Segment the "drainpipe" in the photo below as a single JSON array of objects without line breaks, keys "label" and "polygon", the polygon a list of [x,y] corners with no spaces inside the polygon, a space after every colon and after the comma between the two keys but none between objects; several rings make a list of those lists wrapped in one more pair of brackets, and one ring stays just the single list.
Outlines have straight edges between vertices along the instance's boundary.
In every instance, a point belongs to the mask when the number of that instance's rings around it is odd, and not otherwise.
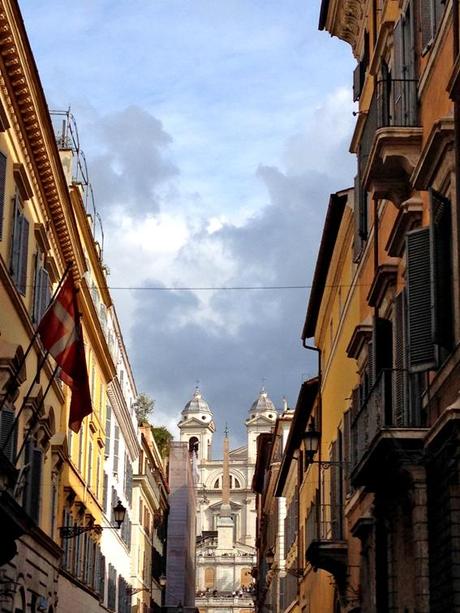
[{"label": "drainpipe", "polygon": [[320,438],[318,450],[318,502],[316,511],[317,527],[317,537],[319,541],[321,537],[321,532],[320,528],[321,524],[321,512],[322,490],[321,474],[322,450],[322,370],[321,349],[315,346],[307,345],[305,339],[302,339],[303,347],[308,350],[317,352],[318,358],[318,391],[319,389],[318,402],[317,422],[316,424],[318,431],[320,434]]}]

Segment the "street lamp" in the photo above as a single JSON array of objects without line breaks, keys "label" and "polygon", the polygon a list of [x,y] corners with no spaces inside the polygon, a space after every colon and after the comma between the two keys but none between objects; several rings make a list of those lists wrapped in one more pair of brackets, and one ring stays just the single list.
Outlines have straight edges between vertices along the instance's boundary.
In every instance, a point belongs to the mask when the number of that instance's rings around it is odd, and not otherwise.
[{"label": "street lamp", "polygon": [[126,509],[119,499],[117,504],[113,509],[114,515],[114,519],[117,525],[115,526],[102,526],[98,524],[92,524],[85,526],[64,526],[59,528],[61,538],[66,539],[74,538],[85,532],[91,532],[93,531],[99,534],[101,533],[103,529],[114,529],[119,530],[124,520],[126,513]]},{"label": "street lamp", "polygon": [[304,432],[303,437],[305,448],[306,459],[309,463],[313,462],[313,459],[318,450],[320,441],[320,437],[321,435],[319,431],[315,430],[314,425],[310,423],[310,426],[308,430]]},{"label": "street lamp", "polygon": [[117,505],[113,508],[115,521],[117,525],[118,530],[125,519],[126,509],[122,504],[120,500],[119,499]]},{"label": "street lamp", "polygon": [[167,579],[165,575],[163,574],[162,573],[159,577],[158,581],[160,586],[163,588],[165,587],[167,583]]}]

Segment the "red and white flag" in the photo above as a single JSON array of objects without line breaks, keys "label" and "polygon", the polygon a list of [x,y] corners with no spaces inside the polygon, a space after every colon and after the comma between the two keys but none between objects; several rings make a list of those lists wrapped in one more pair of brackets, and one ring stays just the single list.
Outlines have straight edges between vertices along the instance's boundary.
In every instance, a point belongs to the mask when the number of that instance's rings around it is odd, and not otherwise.
[{"label": "red and white flag", "polygon": [[89,384],[80,319],[77,300],[77,292],[71,274],[69,274],[55,299],[43,316],[38,327],[38,332],[44,346],[54,358],[61,369],[59,377],[72,389],[72,394],[69,418],[69,428],[78,434],[83,418],[92,412]]}]

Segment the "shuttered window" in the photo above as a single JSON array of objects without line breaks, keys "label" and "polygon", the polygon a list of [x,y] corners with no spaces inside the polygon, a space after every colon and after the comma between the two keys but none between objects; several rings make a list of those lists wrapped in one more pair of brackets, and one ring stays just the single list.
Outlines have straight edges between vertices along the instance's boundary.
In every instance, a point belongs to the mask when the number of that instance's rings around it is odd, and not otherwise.
[{"label": "shuttered window", "polygon": [[26,291],[27,281],[28,242],[29,236],[29,223],[23,212],[18,194],[13,201],[13,216],[11,246],[10,271],[13,279],[20,293],[25,295]]},{"label": "shuttered window", "polygon": [[38,251],[35,257],[34,293],[33,310],[32,318],[34,322],[38,324],[40,321],[50,301],[51,292],[50,291],[50,281],[48,272],[44,267],[44,255]]},{"label": "shuttered window", "polygon": [[419,0],[420,12],[419,16],[422,42],[421,40],[422,51],[426,51],[434,40],[442,18],[446,3],[446,0]]},{"label": "shuttered window", "polygon": [[108,566],[108,588],[107,601],[107,605],[109,609],[115,610],[116,604],[116,593],[117,573],[115,567],[110,564]]},{"label": "shuttered window", "polygon": [[38,524],[39,520],[40,512],[41,482],[42,466],[42,451],[36,447],[34,441],[29,440],[26,444],[25,449],[25,465],[24,469],[25,477],[25,485],[23,495],[23,504],[24,508],[31,518]]},{"label": "shuttered window", "polygon": [[2,153],[0,153],[0,240],[4,239],[3,238],[3,231],[4,209],[5,198],[6,176],[6,172],[7,160],[6,156]]},{"label": "shuttered window", "polygon": [[351,466],[351,426],[351,408],[344,412],[343,421],[343,440],[342,451],[343,473],[344,491],[344,495],[348,494],[351,490],[350,478]]},{"label": "shuttered window", "polygon": [[108,476],[104,471],[103,484],[103,512],[107,514],[108,493]]},{"label": "shuttered window", "polygon": [[354,180],[354,225],[355,229],[354,236],[353,261],[358,261],[362,250],[362,242],[367,239],[368,231],[368,202],[367,193],[361,183],[359,171]]},{"label": "shuttered window", "polygon": [[432,294],[433,305],[432,318],[433,342],[449,352],[453,346],[453,314],[452,257],[451,205],[450,200],[430,188],[431,222],[430,246],[432,273]]},{"label": "shuttered window", "polygon": [[407,361],[406,356],[407,350],[405,313],[406,309],[405,292],[401,291],[396,297],[394,301],[393,330],[394,370],[392,381],[393,392],[394,420],[393,426],[402,427],[408,425],[408,406],[409,402],[408,393],[408,384]]},{"label": "shuttered window", "polygon": [[111,406],[107,404],[106,409],[106,413],[105,436],[105,455],[107,458],[110,454],[111,431],[111,423],[112,411]]},{"label": "shuttered window", "polygon": [[118,473],[119,467],[119,427],[116,423],[114,429],[114,435],[113,458],[113,471],[114,473]]},{"label": "shuttered window", "polygon": [[93,474],[92,476],[93,454],[93,449],[92,442],[89,442],[88,449],[87,471],[87,483],[89,488],[92,488],[92,480]]},{"label": "shuttered window", "polygon": [[409,232],[406,237],[407,269],[408,332],[409,348],[409,367],[412,372],[428,370],[435,367],[435,353],[432,338],[431,311],[431,293],[429,289],[431,285],[430,263],[430,229],[426,227]]},{"label": "shuttered window", "polygon": [[0,413],[0,448],[9,460],[14,463],[17,445],[17,422],[15,425],[15,413],[9,409],[4,407]]}]

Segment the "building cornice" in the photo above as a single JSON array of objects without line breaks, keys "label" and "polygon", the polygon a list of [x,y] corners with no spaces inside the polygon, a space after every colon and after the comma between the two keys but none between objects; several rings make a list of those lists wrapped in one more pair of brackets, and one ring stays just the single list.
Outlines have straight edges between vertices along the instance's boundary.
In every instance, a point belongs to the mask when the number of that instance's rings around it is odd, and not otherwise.
[{"label": "building cornice", "polygon": [[6,106],[5,110],[22,152],[24,167],[44,218],[47,229],[52,236],[53,245],[62,271],[66,262],[76,262],[75,243],[72,239],[72,214],[68,189],[64,175],[45,98],[34,59],[17,3],[4,0],[0,0],[0,85]]}]

